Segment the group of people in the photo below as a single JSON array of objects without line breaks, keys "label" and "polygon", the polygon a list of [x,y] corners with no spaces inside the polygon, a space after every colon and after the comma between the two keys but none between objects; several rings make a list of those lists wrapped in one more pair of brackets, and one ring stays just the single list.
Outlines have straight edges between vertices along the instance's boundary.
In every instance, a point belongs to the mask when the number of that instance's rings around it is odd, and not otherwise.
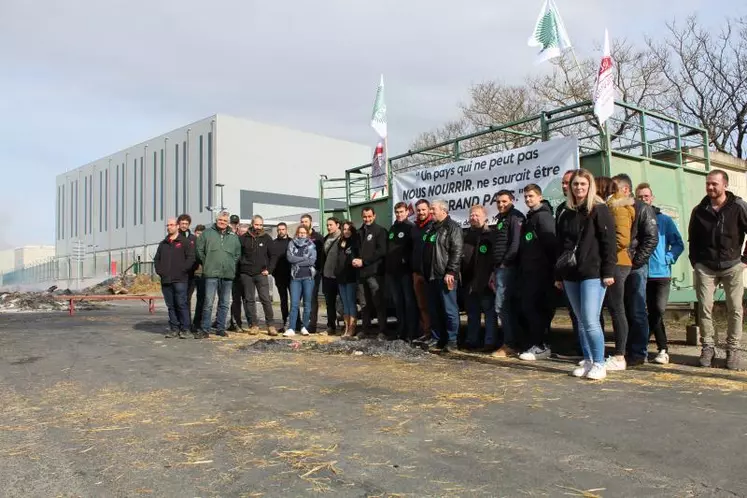
[{"label": "group of people", "polygon": [[[556,307],[565,299],[584,359],[571,374],[592,380],[647,362],[650,334],[655,335],[658,352],[653,361],[668,364],[667,339],[663,318],[671,285],[671,268],[685,248],[675,221],[655,207],[652,187],[644,182],[635,188],[627,175],[594,178],[587,169],[566,171],[561,182],[566,199],[553,211],[536,183],[522,188],[527,215],[514,208],[514,192],[502,189],[495,196],[498,212],[490,227],[485,207],[477,204],[470,209],[468,230],[449,216],[447,202],[421,199],[415,205],[415,222],[405,202],[394,205],[395,220],[388,230],[377,223],[374,207],[362,208],[362,226],[330,216],[325,237],[313,230],[311,216],[303,215],[292,237],[285,223],[278,224],[275,240],[264,229],[262,216],[254,216],[250,227],[222,211],[211,227],[197,226],[193,235],[188,214],[168,221],[166,238],[160,243],[155,259],[169,313],[170,337],[185,337],[190,330],[198,337],[206,337],[211,330],[224,337],[227,329],[257,334],[256,294],[263,308],[267,335],[316,334],[320,288],[327,304],[327,334],[341,333],[343,339],[352,340],[370,335],[382,340],[400,339],[423,344],[436,351],[458,348],[483,351],[497,357],[514,356],[527,361],[550,357],[549,334]],[[728,174],[714,169],[706,177],[706,198],[692,210],[689,227],[689,257],[694,270],[702,348],[700,365],[710,367],[714,359],[713,294],[717,284],[724,284],[729,319],[726,368],[739,368],[738,350],[741,336],[744,255],[741,250],[747,228],[747,203],[727,190]],[[615,342],[613,351],[606,358],[601,310],[606,306],[610,314]],[[281,332],[275,328],[268,276],[272,275],[280,298],[282,321]],[[466,334],[460,336],[460,301],[467,312]],[[198,292],[194,320],[189,319],[190,300],[195,288]],[[397,327],[388,327],[388,308],[393,308]],[[337,330],[338,298],[341,303],[343,327]],[[213,321],[213,303],[218,295],[218,312]],[[248,327],[242,326],[241,309],[246,313]],[[231,297],[231,324],[226,323]],[[360,305],[362,328],[357,327]]]}]

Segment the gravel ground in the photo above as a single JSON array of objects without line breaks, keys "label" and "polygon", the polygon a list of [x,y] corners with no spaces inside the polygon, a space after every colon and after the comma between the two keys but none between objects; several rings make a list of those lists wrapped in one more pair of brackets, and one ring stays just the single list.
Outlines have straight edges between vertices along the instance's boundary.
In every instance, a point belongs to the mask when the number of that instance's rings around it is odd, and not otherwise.
[{"label": "gravel ground", "polygon": [[344,497],[447,496],[747,496],[744,452],[747,375],[716,369],[703,370],[677,365],[645,368],[619,373],[597,384],[568,377],[571,362],[555,359],[528,365],[517,360],[494,361],[477,355],[407,355],[404,344],[362,341],[343,345],[330,336],[284,341],[233,334],[227,339],[191,340],[164,339],[164,311],[152,316],[139,303],[117,303],[109,308],[69,317],[61,313],[0,314],[0,479],[4,484],[4,496],[34,497],[61,496],[340,496]]}]

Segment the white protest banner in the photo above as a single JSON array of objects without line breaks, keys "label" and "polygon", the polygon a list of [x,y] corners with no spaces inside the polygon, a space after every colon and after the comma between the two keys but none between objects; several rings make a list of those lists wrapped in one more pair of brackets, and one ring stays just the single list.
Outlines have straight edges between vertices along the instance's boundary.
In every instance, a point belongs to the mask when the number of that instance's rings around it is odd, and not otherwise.
[{"label": "white protest banner", "polygon": [[448,203],[451,217],[463,226],[468,226],[469,208],[475,205],[483,205],[488,213],[488,222],[492,224],[498,212],[495,199],[498,190],[509,190],[514,192],[516,208],[523,212],[527,211],[523,198],[523,187],[531,183],[537,184],[543,190],[543,196],[554,206],[563,201],[561,179],[565,171],[579,168],[578,143],[575,137],[540,142],[524,147],[464,160],[440,166],[421,169],[397,174],[393,179],[393,204],[404,201],[413,217],[415,204],[420,199],[432,200],[441,199]]}]

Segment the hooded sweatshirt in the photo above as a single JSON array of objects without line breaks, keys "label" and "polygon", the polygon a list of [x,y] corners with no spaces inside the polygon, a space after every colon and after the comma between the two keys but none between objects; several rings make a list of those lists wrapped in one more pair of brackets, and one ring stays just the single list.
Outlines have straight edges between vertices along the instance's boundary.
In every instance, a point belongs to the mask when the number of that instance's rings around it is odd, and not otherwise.
[{"label": "hooded sweatshirt", "polygon": [[263,231],[256,233],[251,230],[239,238],[241,245],[241,254],[239,262],[239,269],[240,273],[254,276],[259,274],[263,271],[273,272],[276,262],[275,255],[272,250],[273,241],[270,235]]},{"label": "hooded sweatshirt", "polygon": [[297,279],[313,278],[316,274],[315,264],[317,259],[317,255],[315,242],[308,238],[295,238],[289,243],[286,255],[288,261],[291,265],[291,279]]}]

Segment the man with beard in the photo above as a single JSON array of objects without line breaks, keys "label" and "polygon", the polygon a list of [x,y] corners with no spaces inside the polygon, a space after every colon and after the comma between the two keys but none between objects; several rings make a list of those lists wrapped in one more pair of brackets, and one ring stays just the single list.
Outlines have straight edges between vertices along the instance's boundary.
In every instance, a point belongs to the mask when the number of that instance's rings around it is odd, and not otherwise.
[{"label": "man with beard", "polygon": [[167,237],[159,243],[154,259],[155,269],[160,278],[163,297],[168,310],[170,332],[165,337],[170,338],[178,337],[186,340],[186,335],[190,328],[190,310],[187,306],[187,290],[189,274],[194,265],[195,259],[195,249],[194,242],[179,232],[177,220],[171,217],[167,221]]},{"label": "man with beard", "polygon": [[419,323],[420,336],[417,340],[421,342],[427,342],[432,339],[431,322],[429,313],[429,309],[427,293],[427,283],[423,275],[422,261],[424,244],[424,235],[430,228],[433,223],[433,221],[430,211],[430,205],[428,201],[424,199],[420,199],[415,203],[416,219],[414,225],[411,230],[412,250],[411,266],[413,271],[412,275],[414,292],[417,303],[420,318]]},{"label": "man with beard", "polygon": [[335,273],[338,256],[338,240],[341,234],[340,227],[342,221],[335,217],[331,217],[327,219],[327,235],[324,236],[323,243],[323,255],[318,256],[324,258],[322,284],[322,291],[325,297],[327,320],[327,329],[321,335],[336,333],[338,285]]},{"label": "man with beard", "polygon": [[[487,224],[487,213],[482,204],[470,207],[469,222],[470,226],[464,237],[463,252],[461,269],[462,281],[468,318],[467,332],[465,348],[474,350],[482,348],[486,352],[492,352],[496,346],[496,327],[495,296],[489,285],[494,264],[494,249],[496,234]],[[485,319],[485,334],[483,341],[480,337],[480,330],[481,318],[484,313]]]},{"label": "man with beard", "polygon": [[394,206],[395,220],[389,231],[386,249],[385,268],[386,287],[390,299],[394,302],[397,320],[397,335],[399,339],[410,341],[417,337],[417,311],[413,286],[411,260],[413,252],[412,247],[412,231],[414,226],[412,222],[408,220],[408,208],[404,202],[399,202]]},{"label": "man with beard", "polygon": [[272,237],[264,231],[263,218],[256,214],[252,220],[252,228],[240,237],[242,249],[239,264],[240,278],[242,286],[244,303],[247,311],[248,331],[249,335],[257,335],[259,331],[256,306],[256,294],[258,294],[264,314],[267,333],[271,336],[279,335],[273,323],[274,319],[269,283],[269,275],[274,269],[275,262],[272,250]]},{"label": "man with beard", "polygon": [[273,258],[275,259],[275,267],[272,273],[276,288],[279,294],[281,314],[283,323],[282,328],[283,332],[288,327],[289,307],[289,298],[291,274],[290,273],[291,268],[286,256],[288,245],[291,239],[288,235],[287,223],[281,222],[276,226],[277,236],[272,245]]},{"label": "man with beard", "polygon": [[365,206],[361,212],[363,223],[359,231],[360,245],[360,257],[352,260],[352,265],[359,270],[359,277],[360,287],[365,299],[365,305],[362,318],[363,328],[361,335],[370,333],[372,317],[375,308],[378,324],[378,340],[387,340],[387,315],[385,295],[383,287],[384,283],[384,267],[387,243],[387,232],[383,227],[375,223],[376,215],[373,207]]},{"label": "man with beard", "polygon": [[514,207],[514,197],[513,192],[506,190],[500,190],[496,197],[498,212],[495,228],[495,241],[493,247],[494,272],[491,284],[495,291],[495,299],[494,306],[496,314],[500,321],[503,334],[503,345],[492,354],[497,357],[507,357],[519,352],[518,337],[519,330],[516,289],[517,277],[516,270],[521,234],[521,227],[525,219],[524,215]]},{"label": "man with beard", "polygon": [[702,349],[699,362],[701,367],[711,367],[715,354],[715,334],[712,318],[713,294],[719,284],[723,285],[728,319],[726,343],[727,347],[726,368],[736,370],[740,368],[739,351],[743,325],[743,275],[747,259],[747,250],[742,254],[742,247],[747,229],[747,202],[727,190],[729,179],[727,173],[721,170],[711,170],[706,178],[706,195],[698,206],[693,209],[688,230],[689,240],[689,258],[694,270]]},{"label": "man with beard", "polygon": [[541,188],[535,184],[529,184],[524,189],[524,199],[528,210],[526,220],[522,227],[519,254],[519,279],[520,294],[524,315],[528,325],[528,332],[525,343],[530,347],[518,356],[526,361],[549,358],[551,353],[547,340],[554,309],[555,292],[554,287],[554,268],[557,252],[557,243],[555,233],[555,223],[549,203],[543,200]]}]

